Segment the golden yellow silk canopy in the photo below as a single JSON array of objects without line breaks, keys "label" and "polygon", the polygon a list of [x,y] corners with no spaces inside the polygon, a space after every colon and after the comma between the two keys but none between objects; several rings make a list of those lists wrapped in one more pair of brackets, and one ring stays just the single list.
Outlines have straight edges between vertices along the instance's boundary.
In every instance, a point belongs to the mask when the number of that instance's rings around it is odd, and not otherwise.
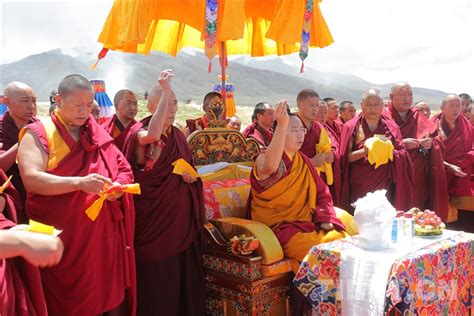
[{"label": "golden yellow silk canopy", "polygon": [[[302,32],[304,28],[310,33],[309,47],[325,47],[334,42],[319,7],[320,0],[217,0],[215,35],[215,43],[225,42],[225,54],[248,54],[255,56],[274,54],[282,55],[299,51],[302,40]],[[108,49],[126,52],[148,54],[152,49],[175,56],[183,47],[205,48],[206,27],[209,26],[205,17],[209,17],[210,0],[115,0],[98,40]],[[220,45],[215,45],[214,52],[205,51],[209,58],[219,53]],[[306,5],[312,5],[312,10],[307,14]]]}]

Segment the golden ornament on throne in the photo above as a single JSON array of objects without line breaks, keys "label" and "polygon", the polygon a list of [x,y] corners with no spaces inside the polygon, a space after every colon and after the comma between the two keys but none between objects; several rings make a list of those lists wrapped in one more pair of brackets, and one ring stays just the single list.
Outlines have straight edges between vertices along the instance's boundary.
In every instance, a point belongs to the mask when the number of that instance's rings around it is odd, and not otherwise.
[{"label": "golden ornament on throne", "polygon": [[208,123],[209,127],[212,128],[226,128],[227,123],[226,120],[226,108],[221,97],[220,96],[216,96],[211,99],[209,103],[210,111],[212,118]]}]

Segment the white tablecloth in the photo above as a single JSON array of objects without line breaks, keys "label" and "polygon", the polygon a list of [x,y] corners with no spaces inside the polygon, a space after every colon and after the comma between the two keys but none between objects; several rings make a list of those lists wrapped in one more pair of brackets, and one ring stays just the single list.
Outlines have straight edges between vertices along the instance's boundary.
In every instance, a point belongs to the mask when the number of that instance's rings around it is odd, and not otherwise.
[{"label": "white tablecloth", "polygon": [[353,237],[355,245],[341,251],[340,282],[342,315],[346,316],[375,315],[383,315],[386,289],[389,273],[394,262],[398,259],[414,251],[422,248],[446,238],[448,238],[460,233],[459,231],[455,231],[445,230],[441,236],[427,238],[415,237],[412,243],[398,246],[393,245],[390,249],[376,251],[363,249],[357,246],[357,236]]}]

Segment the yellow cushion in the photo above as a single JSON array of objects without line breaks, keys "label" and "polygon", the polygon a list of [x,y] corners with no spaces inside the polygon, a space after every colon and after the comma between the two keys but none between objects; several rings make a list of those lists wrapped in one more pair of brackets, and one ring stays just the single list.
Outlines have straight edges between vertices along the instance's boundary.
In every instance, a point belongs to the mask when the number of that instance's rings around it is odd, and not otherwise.
[{"label": "yellow cushion", "polygon": [[293,271],[292,266],[292,261],[295,261],[299,268],[299,264],[296,259],[292,259],[286,258],[282,260],[272,264],[266,265],[268,264],[263,264],[261,267],[263,276],[268,277],[284,273]]},{"label": "yellow cushion", "polygon": [[474,196],[463,196],[461,197],[451,197],[450,199],[450,203],[453,207],[458,209],[461,210],[474,211]]},{"label": "yellow cushion", "polygon": [[337,207],[334,207],[336,214],[337,218],[341,220],[346,227],[346,230],[345,230],[348,234],[352,236],[358,234],[358,230],[356,224],[356,223],[352,215],[351,215],[346,211]]},{"label": "yellow cushion", "polygon": [[282,260],[284,256],[283,251],[278,240],[271,229],[267,226],[259,222],[233,217],[228,217],[226,218],[220,218],[212,220],[211,221],[226,239],[230,239],[234,236],[238,236],[244,234],[247,236],[252,236],[259,239],[260,243],[259,248],[255,251],[258,255],[262,256],[264,264],[271,264]]},{"label": "yellow cushion", "polygon": [[227,167],[217,171],[213,172],[209,172],[201,175],[201,178],[203,182],[218,180],[235,179],[250,178],[250,174],[251,168],[254,162],[241,162],[239,163],[232,163]]}]

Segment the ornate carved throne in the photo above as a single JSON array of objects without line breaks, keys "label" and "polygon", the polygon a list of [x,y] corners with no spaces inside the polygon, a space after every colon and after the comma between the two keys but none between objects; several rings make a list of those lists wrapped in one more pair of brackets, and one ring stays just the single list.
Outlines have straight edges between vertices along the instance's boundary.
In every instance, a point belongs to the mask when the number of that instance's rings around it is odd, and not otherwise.
[{"label": "ornate carved throne", "polygon": [[[187,140],[193,155],[193,159],[197,169],[217,163],[227,162],[225,168],[200,175],[204,185],[204,200],[207,222],[204,228],[204,239],[203,262],[206,279],[206,310],[208,315],[290,315],[289,291],[293,276],[292,268],[297,262],[284,257],[281,246],[271,229],[262,223],[245,219],[246,206],[250,190],[249,178],[253,162],[260,150],[258,143],[253,139],[246,139],[237,131],[225,128],[225,121],[216,119],[210,122],[210,128],[193,132]],[[252,253],[244,255],[247,249],[246,241],[257,238],[259,245]],[[230,241],[234,236],[241,237]]]},{"label": "ornate carved throne", "polygon": [[[246,204],[250,188],[249,176],[252,164],[260,150],[258,143],[252,139],[246,139],[237,131],[225,128],[225,121],[215,114],[215,120],[209,122],[210,128],[193,132],[187,140],[193,155],[194,164],[199,168],[221,162],[229,163],[225,168],[202,175],[204,186],[204,198],[208,222],[204,228],[204,242],[203,261],[206,278],[206,310],[208,315],[289,315],[289,286],[292,279],[291,267],[288,260],[284,260],[282,248],[270,228],[261,223],[244,219]],[[256,238],[259,246],[251,253],[243,255],[246,251],[246,241]],[[225,112],[220,108],[215,110],[216,114]],[[235,236],[241,238],[234,238],[234,242],[229,241]],[[214,103],[214,107],[222,106]]]}]

